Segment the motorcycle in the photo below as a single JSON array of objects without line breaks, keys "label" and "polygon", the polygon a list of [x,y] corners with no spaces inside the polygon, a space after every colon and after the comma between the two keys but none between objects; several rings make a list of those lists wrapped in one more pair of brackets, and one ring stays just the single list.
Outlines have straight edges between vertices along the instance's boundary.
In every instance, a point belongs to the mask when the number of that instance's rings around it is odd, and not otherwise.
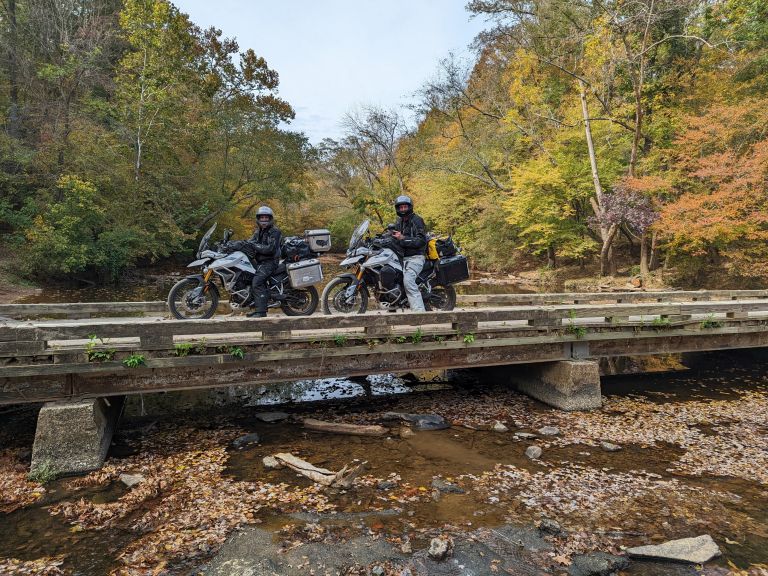
[{"label": "motorcycle", "polygon": [[[226,252],[225,247],[232,234],[232,230],[225,230],[222,242],[209,245],[210,239],[216,227],[215,223],[202,238],[196,257],[187,267],[202,267],[202,274],[190,275],[176,283],[170,290],[167,301],[171,313],[178,319],[209,319],[216,311],[220,296],[215,280],[218,276],[222,286],[230,295],[229,303],[233,311],[252,306],[251,282],[255,270],[248,257],[242,251]],[[288,264],[282,259],[275,271],[267,280],[269,295],[268,308],[279,306],[287,316],[311,315],[316,309],[319,301],[318,292],[314,285],[323,280],[319,260],[306,258],[298,262]],[[317,256],[309,251],[308,256]]]},{"label": "motorcycle", "polygon": [[[403,281],[403,263],[395,250],[396,242],[389,231],[372,238],[366,235],[370,226],[370,220],[365,220],[352,234],[346,254],[347,258],[340,263],[343,268],[354,269],[354,273],[341,274],[329,282],[322,294],[323,310],[325,314],[344,313],[364,313],[367,309],[371,291],[380,308],[391,310],[409,307]],[[426,260],[424,267],[417,278],[417,284],[420,289],[426,310],[452,310],[456,303],[456,293],[451,285],[442,283],[438,278],[436,263],[431,260]]]}]

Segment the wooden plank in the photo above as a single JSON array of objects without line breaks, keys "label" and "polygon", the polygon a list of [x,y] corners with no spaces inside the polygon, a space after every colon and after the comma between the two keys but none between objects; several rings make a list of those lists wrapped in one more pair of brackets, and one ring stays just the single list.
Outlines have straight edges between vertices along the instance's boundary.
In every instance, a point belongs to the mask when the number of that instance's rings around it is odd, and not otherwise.
[{"label": "wooden plank", "polygon": [[32,356],[44,353],[46,345],[45,341],[16,341],[14,342],[0,342],[0,357]]}]

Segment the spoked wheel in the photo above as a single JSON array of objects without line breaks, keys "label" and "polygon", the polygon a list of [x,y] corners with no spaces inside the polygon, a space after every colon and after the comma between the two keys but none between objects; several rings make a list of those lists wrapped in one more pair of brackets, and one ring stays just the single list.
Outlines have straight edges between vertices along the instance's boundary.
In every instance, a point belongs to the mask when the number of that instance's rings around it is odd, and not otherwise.
[{"label": "spoked wheel", "polygon": [[426,310],[433,311],[449,311],[453,310],[456,304],[456,294],[454,288],[451,286],[434,286],[428,297],[423,298]]},{"label": "spoked wheel", "polygon": [[216,311],[219,300],[219,294],[215,285],[209,284],[205,291],[205,285],[195,278],[185,278],[174,285],[170,290],[167,301],[169,309],[176,319],[207,319],[212,317]]},{"label": "spoked wheel", "polygon": [[285,300],[281,302],[280,307],[287,316],[296,316],[311,315],[316,309],[319,302],[319,298],[317,290],[314,286],[302,289],[291,289],[287,292]]},{"label": "spoked wheel", "polygon": [[348,277],[339,277],[332,280],[325,288],[322,295],[323,307],[323,311],[326,315],[333,314],[345,314],[356,313],[361,314],[366,311],[368,303],[368,295],[365,289],[359,289],[352,295],[347,294],[348,289],[353,283],[353,279]]}]

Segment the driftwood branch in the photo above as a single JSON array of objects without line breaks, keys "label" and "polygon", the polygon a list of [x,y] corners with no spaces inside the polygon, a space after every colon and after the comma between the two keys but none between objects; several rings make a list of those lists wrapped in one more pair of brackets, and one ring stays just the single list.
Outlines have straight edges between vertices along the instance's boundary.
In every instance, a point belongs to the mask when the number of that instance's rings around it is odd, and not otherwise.
[{"label": "driftwood branch", "polygon": [[353,467],[349,465],[345,465],[340,471],[336,472],[322,468],[317,467],[308,462],[289,453],[279,453],[272,456],[279,462],[298,473],[316,482],[325,486],[346,488],[350,487],[357,476],[367,468],[367,461],[362,462]]},{"label": "driftwood branch", "polygon": [[381,436],[385,435],[389,432],[387,428],[376,425],[358,425],[342,423],[329,422],[308,418],[303,421],[304,427],[310,430],[324,432],[354,435],[377,436]]}]

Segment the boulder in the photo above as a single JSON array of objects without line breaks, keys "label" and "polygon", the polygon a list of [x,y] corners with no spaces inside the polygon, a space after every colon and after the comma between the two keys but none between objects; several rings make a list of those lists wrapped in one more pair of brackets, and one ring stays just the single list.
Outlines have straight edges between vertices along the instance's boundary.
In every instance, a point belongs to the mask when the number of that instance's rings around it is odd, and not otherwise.
[{"label": "boulder", "polygon": [[387,420],[402,420],[410,423],[413,429],[422,431],[446,429],[451,427],[450,423],[441,416],[434,414],[415,414],[392,412],[387,412],[382,415],[382,419]]},{"label": "boulder", "polygon": [[562,528],[559,523],[552,519],[545,518],[539,522],[538,527],[539,531],[544,534],[557,535],[562,533]]},{"label": "boulder", "polygon": [[719,547],[709,535],[701,535],[701,536],[668,541],[658,545],[648,545],[631,548],[626,550],[630,557],[643,559],[666,560],[702,564],[721,555]]},{"label": "boulder", "polygon": [[251,444],[255,444],[259,442],[259,435],[256,433],[250,433],[239,437],[232,441],[232,448],[240,449]]},{"label": "boulder", "polygon": [[615,444],[605,441],[601,441],[603,442],[600,442],[600,447],[604,450],[610,452],[615,452],[620,450],[623,448],[619,445]]},{"label": "boulder", "polygon": [[516,432],[515,431],[514,436],[520,439],[533,439],[537,438],[537,435],[532,433],[526,432]]},{"label": "boulder", "polygon": [[428,552],[429,557],[436,561],[440,561],[446,558],[451,553],[453,546],[453,541],[449,538],[438,537],[431,540]]},{"label": "boulder", "polygon": [[532,459],[539,459],[542,454],[542,450],[539,446],[530,446],[526,449],[525,453],[528,458]]},{"label": "boulder", "polygon": [[142,474],[128,474],[124,473],[119,475],[119,479],[127,488],[131,488],[136,485],[146,480]]},{"label": "boulder", "polygon": [[262,461],[265,468],[268,469],[280,469],[284,468],[284,464],[277,459],[273,456],[265,456]]},{"label": "boulder", "polygon": [[453,483],[438,478],[432,480],[431,486],[440,492],[445,493],[464,494],[465,490],[459,486]]},{"label": "boulder", "polygon": [[495,421],[492,427],[492,430],[496,432],[502,432],[500,433],[506,432],[508,431],[508,427],[506,425],[499,421]]},{"label": "boulder", "polygon": [[254,415],[255,418],[261,421],[270,423],[275,422],[281,421],[289,418],[289,414],[283,412],[277,411],[272,412],[261,412]]},{"label": "boulder", "polygon": [[560,431],[558,427],[552,426],[544,426],[538,430],[539,434],[547,436],[552,436],[559,435]]},{"label": "boulder", "polygon": [[625,557],[617,556],[601,552],[596,552],[584,555],[576,555],[571,558],[572,562],[568,570],[568,576],[609,576],[627,567],[629,562]]}]

